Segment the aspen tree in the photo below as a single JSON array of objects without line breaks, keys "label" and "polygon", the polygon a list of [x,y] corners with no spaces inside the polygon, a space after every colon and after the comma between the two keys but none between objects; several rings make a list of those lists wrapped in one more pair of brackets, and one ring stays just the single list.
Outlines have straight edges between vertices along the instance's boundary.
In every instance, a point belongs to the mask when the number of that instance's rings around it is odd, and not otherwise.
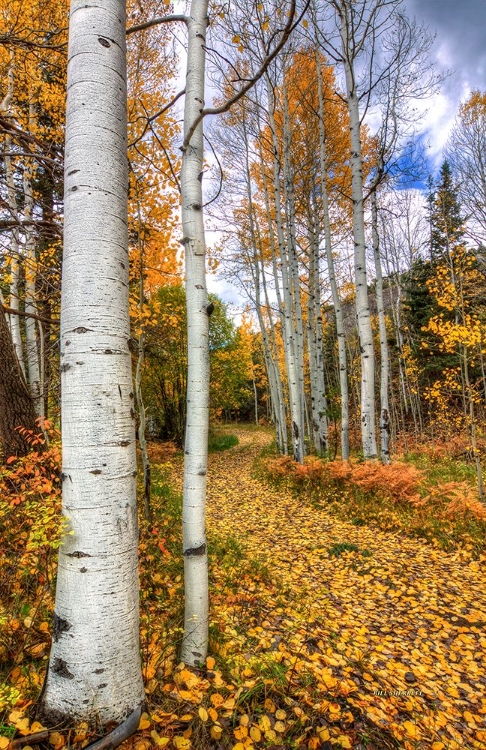
[{"label": "aspen tree", "polygon": [[287,20],[279,41],[254,75],[246,78],[240,89],[219,106],[204,108],[206,34],[208,23],[208,0],[192,0],[189,15],[171,15],[145,22],[129,29],[130,33],[161,23],[180,21],[186,24],[188,35],[181,178],[181,212],[185,258],[188,347],[187,400],[183,502],[183,543],[185,586],[185,604],[184,631],[181,653],[182,660],[193,667],[205,662],[208,646],[208,589],[207,550],[205,530],[206,483],[209,417],[209,319],[214,305],[209,301],[206,288],[204,216],[202,186],[204,153],[203,138],[203,118],[208,115],[224,114],[257,82],[286,41],[292,30],[295,10],[295,0],[291,2]]},{"label": "aspen tree", "polygon": [[[37,314],[35,285],[36,279],[36,254],[34,228],[32,224],[34,205],[34,199],[32,183],[33,175],[32,163],[30,162],[24,170],[23,180],[24,200],[24,213],[26,222],[25,261],[24,260],[26,293],[25,306],[26,313]],[[40,355],[36,321],[33,317],[27,317],[25,327],[28,377],[30,390],[37,416],[42,418],[44,414],[44,395],[41,385],[42,381]],[[34,103],[29,101],[29,124],[32,130],[34,121]]]},{"label": "aspen tree", "polygon": [[375,418],[375,393],[374,352],[368,291],[364,213],[363,174],[363,163],[361,137],[361,124],[355,64],[356,55],[359,48],[358,39],[353,38],[354,25],[352,4],[346,0],[340,0],[335,4],[339,17],[341,41],[346,87],[346,94],[350,124],[352,185],[354,254],[357,322],[360,342],[361,364],[361,430],[363,454],[365,459],[374,459],[377,455]]},{"label": "aspen tree", "polygon": [[327,184],[328,165],[325,123],[325,107],[321,59],[316,39],[316,66],[318,93],[319,160],[323,227],[324,231],[324,242],[329,281],[331,288],[338,344],[338,360],[341,403],[341,457],[343,461],[349,459],[349,411],[348,380],[346,344],[342,307],[336,279],[332,247],[328,191]]},{"label": "aspen tree", "polygon": [[380,416],[379,420],[381,444],[380,455],[383,464],[390,464],[390,417],[389,394],[389,359],[383,288],[383,280],[381,264],[378,225],[378,212],[376,190],[371,195],[372,225],[372,241],[376,275],[375,288],[377,309],[379,325],[380,349]]},{"label": "aspen tree", "polygon": [[69,31],[67,116],[65,154],[65,218],[63,280],[61,310],[61,374],[63,513],[71,529],[59,549],[59,557],[52,648],[40,709],[47,722],[82,719],[90,723],[118,722],[139,711],[144,699],[139,650],[138,613],[136,463],[128,304],[127,163],[125,3],[121,0],[72,0]]},{"label": "aspen tree", "polygon": [[187,406],[185,447],[183,505],[183,538],[185,593],[184,637],[180,657],[186,664],[197,665],[205,661],[208,645],[208,581],[205,518],[206,484],[209,414],[209,320],[213,307],[209,302],[206,287],[204,218],[203,211],[202,181],[204,150],[203,145],[203,124],[202,119],[194,130],[193,126],[204,107],[205,71],[205,45],[207,25],[208,0],[192,0],[190,14],[186,22],[188,33],[188,47],[184,117],[184,143],[182,161],[181,182],[183,243],[185,256],[188,345]]},{"label": "aspen tree", "polygon": [[266,79],[267,89],[269,125],[271,134],[273,161],[273,192],[277,240],[282,279],[282,298],[283,304],[280,308],[283,321],[285,355],[290,401],[291,430],[293,446],[293,454],[296,462],[303,463],[304,453],[304,419],[302,386],[303,378],[300,372],[301,359],[299,355],[301,350],[300,333],[294,321],[294,300],[292,292],[295,284],[292,276],[295,271],[296,260],[292,257],[293,249],[288,246],[285,238],[282,199],[282,187],[280,177],[281,168],[279,154],[279,147],[274,114],[275,110],[275,96],[271,80],[268,75]]},{"label": "aspen tree", "polygon": [[[9,318],[9,325],[13,343],[20,367],[25,377],[25,367],[19,317],[16,313],[19,309],[19,274],[20,270],[19,255],[19,231],[17,226],[12,229],[10,248],[11,261],[10,307],[14,312]],[[5,136],[5,153],[3,157],[7,190],[7,199],[9,212],[14,219],[18,220],[18,206],[14,178],[14,173],[11,154],[12,150],[12,139],[10,135]],[[0,106],[0,113],[8,115],[14,94],[14,76],[15,68],[13,50],[10,55],[10,62],[7,77],[7,92]]]}]

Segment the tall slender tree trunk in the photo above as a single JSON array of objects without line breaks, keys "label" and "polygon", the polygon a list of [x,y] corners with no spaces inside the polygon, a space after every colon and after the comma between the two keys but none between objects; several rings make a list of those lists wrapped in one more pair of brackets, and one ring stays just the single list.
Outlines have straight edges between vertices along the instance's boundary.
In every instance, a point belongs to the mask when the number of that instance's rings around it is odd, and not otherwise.
[{"label": "tall slender tree trunk", "polygon": [[390,428],[389,385],[389,357],[387,339],[382,273],[379,242],[378,223],[378,213],[376,191],[373,191],[371,195],[372,221],[372,239],[376,279],[376,299],[379,325],[380,345],[380,417],[379,421],[381,442],[381,460],[383,464],[390,464]]},{"label": "tall slender tree trunk", "polygon": [[346,342],[343,313],[335,274],[334,261],[332,249],[328,191],[327,186],[327,156],[325,122],[325,113],[322,70],[319,49],[316,43],[316,66],[318,89],[319,114],[318,118],[319,128],[319,160],[325,249],[327,264],[335,317],[338,346],[339,376],[341,403],[341,457],[343,461],[349,460],[349,405]]},{"label": "tall slender tree trunk", "polygon": [[321,453],[327,451],[328,443],[327,401],[325,391],[325,384],[324,361],[322,345],[322,318],[320,300],[319,260],[319,243],[317,231],[314,221],[315,208],[309,205],[309,252],[308,327],[308,343],[309,365],[311,392],[312,429],[314,446],[317,452]]},{"label": "tall slender tree trunk", "polygon": [[[281,383],[279,388],[280,374],[278,368],[278,360],[273,358],[270,342],[261,304],[261,278],[262,278],[266,296],[265,271],[263,255],[261,259],[261,273],[260,269],[260,250],[261,246],[257,220],[254,214],[252,200],[250,163],[248,143],[248,136],[245,119],[243,119],[243,130],[245,154],[245,174],[247,194],[250,237],[252,248],[250,263],[255,291],[255,306],[262,337],[262,344],[265,366],[269,382],[273,416],[276,429],[277,446],[280,452],[286,453],[286,436],[285,413]],[[257,414],[257,395],[255,381],[253,377],[253,383],[255,395],[255,407],[256,423],[258,423]],[[272,320],[270,324],[272,329]]]},{"label": "tall slender tree trunk", "polygon": [[267,91],[269,103],[268,113],[272,141],[273,161],[273,179],[275,214],[278,246],[281,266],[283,293],[281,312],[283,321],[283,336],[290,401],[291,429],[293,448],[293,455],[296,462],[303,463],[304,455],[304,414],[299,361],[298,333],[294,319],[294,309],[292,296],[291,261],[289,257],[289,250],[285,242],[282,209],[282,192],[280,180],[280,167],[278,143],[274,117],[274,95],[271,82],[267,75]]},{"label": "tall slender tree trunk", "polygon": [[[288,98],[284,75],[282,85],[283,97],[283,169],[287,235],[288,265],[293,318],[298,384],[298,392],[300,404],[299,409],[304,415],[305,411],[304,349],[304,330],[300,286],[298,250],[297,246],[294,183],[295,177],[290,157],[292,148],[292,138]],[[312,431],[308,430],[309,438]]]},{"label": "tall slender tree trunk", "polygon": [[[280,408],[279,415],[282,452],[287,455],[288,449],[287,419],[283,385],[278,355],[278,349],[272,312],[264,270],[263,254],[261,252],[262,274],[262,281],[269,324],[269,341],[271,345],[271,355],[274,366]],[[284,320],[280,287],[277,264],[277,256],[270,204],[268,184],[265,171],[262,144],[260,135],[258,143],[262,180],[267,218],[270,248],[277,304],[283,326]],[[258,118],[259,128],[261,133],[260,123]]]},{"label": "tall slender tree trunk", "polygon": [[145,355],[145,346],[143,326],[144,285],[144,243],[143,228],[141,218],[141,210],[137,184],[136,188],[137,202],[138,235],[139,251],[139,296],[140,330],[138,338],[138,353],[135,374],[135,397],[139,420],[138,429],[138,439],[143,471],[143,504],[145,519],[152,521],[151,504],[151,469],[146,440],[146,410],[143,398],[142,387],[142,377]]},{"label": "tall slender tree trunk", "polygon": [[[11,273],[10,296],[10,307],[14,310],[19,310],[19,277],[20,273],[19,252],[19,231],[17,227],[12,230],[10,251],[11,253]],[[12,149],[12,141],[10,136],[6,136],[5,145],[7,153],[4,157],[4,161],[8,194],[8,201],[9,209],[13,217],[18,218],[18,209],[11,156],[8,154]],[[10,318],[10,326],[12,339],[22,372],[25,376],[25,369],[19,315],[12,314]]]},{"label": "tall slender tree trunk", "polygon": [[352,42],[347,35],[350,30],[345,14],[347,13],[347,4],[343,3],[341,22],[341,32],[346,85],[347,103],[350,121],[353,223],[357,323],[360,343],[361,365],[361,428],[363,455],[365,459],[373,459],[377,457],[375,418],[375,393],[374,352],[367,283],[363,185],[363,164],[361,144],[359,105],[353,65],[348,54],[349,46]]},{"label": "tall slender tree trunk", "polygon": [[[40,355],[36,321],[33,317],[27,317],[25,324],[27,360],[29,385],[37,415],[42,418],[44,414],[44,399],[41,387],[41,378]],[[26,223],[25,255],[25,313],[37,315],[36,292],[36,282],[37,264],[34,228],[32,224]],[[23,185],[25,199],[24,212],[26,222],[33,221],[34,200],[32,183],[33,175],[32,163],[24,170]],[[29,125],[33,129],[35,113],[33,102],[29,103]]]},{"label": "tall slender tree trunk", "polygon": [[61,318],[61,374],[63,512],[71,530],[60,546],[52,645],[48,672],[39,712],[49,722],[78,719],[103,725],[120,721],[139,709],[145,698],[140,667],[138,612],[136,462],[129,319],[127,203],[128,172],[127,167],[125,0],[72,0],[69,31],[67,112],[65,158],[65,215]]},{"label": "tall slender tree trunk", "polygon": [[[206,485],[209,417],[209,318],[213,309],[207,296],[205,264],[205,242],[202,187],[203,157],[203,126],[201,121],[183,152],[181,181],[183,241],[185,253],[188,349],[187,412],[185,448],[183,503],[183,541],[185,588],[185,607],[184,630],[181,658],[185,663],[196,666],[205,662],[208,645],[208,572],[205,527]],[[184,119],[184,137],[204,106],[205,64],[205,46],[207,23],[208,0],[192,0],[188,23],[188,49]]]},{"label": "tall slender tree trunk", "polygon": [[482,502],[486,500],[484,488],[483,476],[481,462],[481,455],[477,445],[477,441],[476,418],[474,400],[474,394],[471,386],[469,374],[469,356],[467,346],[462,346],[463,368],[468,401],[469,421],[469,425],[471,440],[471,446],[475,463],[479,497]]}]

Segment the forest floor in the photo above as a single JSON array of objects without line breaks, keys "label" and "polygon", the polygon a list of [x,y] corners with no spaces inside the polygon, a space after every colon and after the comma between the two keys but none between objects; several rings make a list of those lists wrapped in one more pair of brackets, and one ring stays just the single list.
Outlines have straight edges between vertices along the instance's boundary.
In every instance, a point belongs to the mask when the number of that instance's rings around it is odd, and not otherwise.
[{"label": "forest floor", "polygon": [[[389,747],[446,749],[486,747],[486,593],[484,569],[465,549],[448,554],[418,539],[344,522],[289,490],[272,488],[254,473],[255,461],[272,438],[266,430],[230,429],[240,438],[238,447],[210,455],[208,479],[208,537],[219,540],[211,571],[213,615],[211,649],[223,674],[221,687],[231,721],[223,729],[223,741],[232,730],[237,750],[262,742],[273,747]],[[170,474],[180,488],[180,464],[176,461]],[[233,678],[235,686],[224,684],[225,674]],[[237,714],[230,704],[236,690]]]},{"label": "forest floor", "polygon": [[[259,457],[273,439],[268,430],[230,427],[240,443],[231,449],[210,454],[208,478],[208,540],[211,602],[210,653],[205,668],[195,672],[178,663],[177,654],[181,632],[183,597],[180,522],[182,455],[168,445],[152,444],[154,522],[142,522],[140,552],[141,574],[141,638],[147,705],[138,733],[124,745],[139,750],[165,746],[171,750],[274,750],[278,748],[382,750],[466,750],[486,747],[486,595],[484,558],[461,546],[451,553],[402,533],[381,530],[375,522],[359,526],[341,519],[306,495],[269,484],[257,469]],[[29,556],[18,568],[11,599],[17,609],[5,613],[2,647],[14,669],[5,662],[5,695],[16,695],[0,717],[0,748],[6,748],[14,732],[26,736],[43,728],[29,716],[42,682],[47,660],[53,591],[45,589],[53,576],[55,557],[49,557],[49,573],[43,583]],[[93,738],[84,726],[51,732],[45,748],[82,747]],[[12,561],[17,552],[12,540]]]}]

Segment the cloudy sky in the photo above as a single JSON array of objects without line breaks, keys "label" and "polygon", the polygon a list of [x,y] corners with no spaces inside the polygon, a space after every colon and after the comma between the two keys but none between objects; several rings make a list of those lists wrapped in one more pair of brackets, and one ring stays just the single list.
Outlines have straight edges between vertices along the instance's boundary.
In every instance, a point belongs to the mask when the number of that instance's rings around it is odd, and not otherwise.
[{"label": "cloudy sky", "polygon": [[486,90],[486,0],[406,0],[408,11],[418,22],[425,23],[431,32],[436,32],[433,54],[439,72],[450,73],[442,85],[441,91],[428,105],[428,114],[424,123],[425,129],[425,140],[429,147],[429,154],[433,164],[437,165],[441,159],[441,154],[461,101],[466,100],[473,89]]}]

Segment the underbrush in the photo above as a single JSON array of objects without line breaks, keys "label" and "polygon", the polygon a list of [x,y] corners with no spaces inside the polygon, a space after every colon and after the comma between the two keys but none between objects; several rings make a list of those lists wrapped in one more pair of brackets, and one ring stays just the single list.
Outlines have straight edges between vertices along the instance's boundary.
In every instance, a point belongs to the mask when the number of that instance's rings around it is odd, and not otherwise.
[{"label": "underbrush", "polygon": [[486,548],[486,506],[479,501],[474,481],[474,469],[463,462],[436,455],[434,459],[422,454],[409,454],[407,462],[398,461],[386,466],[376,462],[359,463],[322,460],[313,456],[306,457],[304,465],[296,464],[291,457],[263,456],[258,463],[257,470],[277,486],[285,485],[300,495],[305,494],[314,504],[323,505],[340,518],[356,524],[375,523],[383,530],[402,532],[410,536],[423,538],[447,551],[462,545],[478,555]]},{"label": "underbrush", "polygon": [[0,549],[0,733],[9,736],[15,729],[6,725],[10,708],[27,705],[37,696],[43,681],[50,644],[49,633],[53,608],[53,587],[56,553],[64,534],[69,533],[68,521],[61,518],[61,492],[59,436],[46,421],[45,425],[51,444],[47,448],[44,435],[25,432],[32,449],[31,454],[19,459],[8,459],[0,474],[0,533],[2,541]]}]

